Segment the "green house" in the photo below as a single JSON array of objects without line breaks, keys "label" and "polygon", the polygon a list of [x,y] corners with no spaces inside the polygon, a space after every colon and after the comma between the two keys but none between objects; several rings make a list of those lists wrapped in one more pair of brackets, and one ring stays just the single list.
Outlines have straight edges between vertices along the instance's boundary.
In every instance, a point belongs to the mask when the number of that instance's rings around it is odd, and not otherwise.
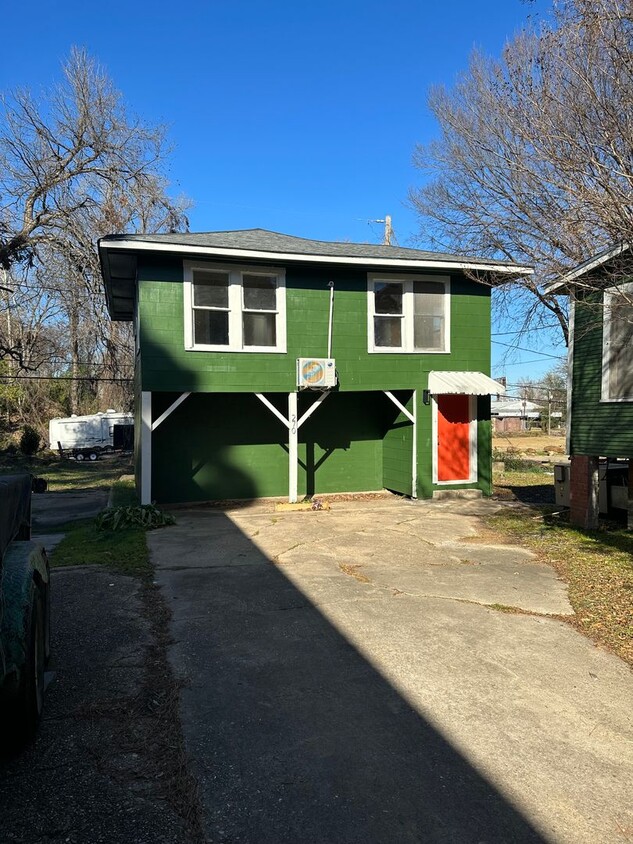
[{"label": "green house", "polygon": [[[572,523],[592,529],[598,525],[601,483],[603,499],[616,495],[605,481],[606,473],[615,475],[620,483],[627,480],[626,465],[617,466],[628,460],[628,494],[620,495],[620,505],[628,503],[628,527],[633,527],[633,485],[631,479],[633,460],[633,274],[631,270],[631,250],[627,244],[619,244],[603,251],[582,263],[550,286],[550,292],[567,294],[570,298],[570,317],[567,450],[571,460],[570,495],[570,514]],[[603,500],[603,509],[610,502]]]},{"label": "green house", "polygon": [[111,319],[134,321],[136,341],[136,468],[141,500],[167,503],[283,496],[293,501],[306,495],[388,489],[412,497],[429,497],[445,489],[475,489],[489,495],[491,483],[490,394],[503,391],[490,377],[490,284],[531,270],[515,265],[383,245],[319,242],[257,229],[208,233],[108,236],[98,243]]}]

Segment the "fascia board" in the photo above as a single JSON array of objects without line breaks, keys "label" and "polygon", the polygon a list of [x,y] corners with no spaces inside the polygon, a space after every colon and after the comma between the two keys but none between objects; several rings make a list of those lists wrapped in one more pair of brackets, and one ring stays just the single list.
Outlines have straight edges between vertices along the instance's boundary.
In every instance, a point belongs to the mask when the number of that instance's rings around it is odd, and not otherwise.
[{"label": "fascia board", "polygon": [[512,264],[505,265],[472,263],[467,261],[444,261],[436,259],[417,259],[413,260],[350,256],[344,257],[294,253],[273,252],[256,250],[226,249],[226,248],[143,242],[127,240],[109,241],[101,240],[98,247],[103,250],[133,250],[141,252],[161,252],[225,258],[236,258],[249,260],[284,261],[311,263],[346,264],[351,265],[406,269],[427,269],[440,268],[502,273],[514,275],[532,275],[534,268]]},{"label": "fascia board", "polygon": [[622,243],[608,251],[601,254],[588,261],[581,264],[556,281],[546,286],[545,291],[547,294],[559,292],[566,293],[570,292],[562,289],[577,279],[599,267],[606,262],[619,255],[630,248],[630,243]]}]

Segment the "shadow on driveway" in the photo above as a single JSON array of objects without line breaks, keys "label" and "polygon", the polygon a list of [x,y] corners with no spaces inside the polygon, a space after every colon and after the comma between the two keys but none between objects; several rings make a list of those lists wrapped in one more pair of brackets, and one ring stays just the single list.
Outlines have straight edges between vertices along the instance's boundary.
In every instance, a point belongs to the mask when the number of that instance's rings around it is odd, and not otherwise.
[{"label": "shadow on driveway", "polygon": [[[177,671],[188,678],[182,699],[183,726],[206,814],[206,831],[209,842],[335,842],[371,844],[381,842],[451,842],[458,844],[509,842],[545,842],[544,838],[372,665],[256,545],[258,529],[248,538],[226,514],[202,512],[180,516],[181,526],[150,535],[150,546],[163,592],[174,613],[172,658]],[[340,601],[356,601],[357,580],[342,575]],[[372,624],[372,602],[366,604],[366,624]],[[261,526],[270,525],[271,517],[264,518]]]}]

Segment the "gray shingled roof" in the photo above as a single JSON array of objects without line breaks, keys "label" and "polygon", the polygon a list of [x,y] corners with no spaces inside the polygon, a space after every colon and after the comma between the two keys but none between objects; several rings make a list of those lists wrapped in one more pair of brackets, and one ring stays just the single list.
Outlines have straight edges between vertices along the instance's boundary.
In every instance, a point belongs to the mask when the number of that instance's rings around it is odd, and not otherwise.
[{"label": "gray shingled roof", "polygon": [[363,259],[382,258],[409,260],[467,261],[476,264],[507,266],[509,262],[469,257],[396,246],[356,243],[317,241],[257,228],[253,229],[198,233],[148,234],[123,234],[113,235],[103,238],[101,242],[105,244],[121,240],[170,245],[260,251],[274,253],[284,253],[339,257],[354,257]]}]

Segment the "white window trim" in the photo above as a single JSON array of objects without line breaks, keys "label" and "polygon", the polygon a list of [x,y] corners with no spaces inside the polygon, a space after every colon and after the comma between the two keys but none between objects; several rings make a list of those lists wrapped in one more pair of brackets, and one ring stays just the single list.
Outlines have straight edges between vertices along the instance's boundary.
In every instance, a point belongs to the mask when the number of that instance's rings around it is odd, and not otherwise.
[{"label": "white window trim", "polygon": [[[183,261],[184,343],[187,351],[200,351],[204,352],[285,354],[287,350],[286,319],[286,293],[285,270],[279,267],[218,264],[204,261]],[[193,274],[195,270],[227,273],[229,277],[229,338],[231,342],[227,345],[203,344],[194,344]],[[244,274],[250,275],[275,276],[277,280],[276,338],[276,346],[243,346],[243,331],[242,316],[244,312],[242,278]],[[252,309],[245,309],[247,313],[257,312]],[[273,311],[260,311],[265,314]]]},{"label": "white window trim", "polygon": [[449,481],[438,481],[438,404],[436,396],[432,396],[432,481],[434,485],[443,486],[473,484],[477,482],[478,476],[477,422],[477,397],[472,394],[469,398],[469,411],[470,421],[469,425],[470,449],[470,472],[469,479],[465,479]]},{"label": "white window trim", "polygon": [[[375,354],[428,354],[439,355],[450,354],[451,322],[451,281],[449,276],[429,274],[415,274],[369,273],[367,284],[367,314],[368,352]],[[414,327],[413,287],[414,281],[426,281],[443,283],[446,300],[444,327],[444,346],[443,350],[431,349],[418,349],[413,347]],[[403,284],[402,347],[375,346],[374,329],[375,303],[374,288],[376,282],[397,282]]]},{"label": "white window trim", "polygon": [[633,283],[629,283],[609,288],[604,291],[603,312],[603,327],[601,373],[601,403],[629,403],[633,402],[633,395],[626,397],[610,397],[610,368],[609,353],[611,338],[611,299],[615,294],[628,293],[633,299]]}]

